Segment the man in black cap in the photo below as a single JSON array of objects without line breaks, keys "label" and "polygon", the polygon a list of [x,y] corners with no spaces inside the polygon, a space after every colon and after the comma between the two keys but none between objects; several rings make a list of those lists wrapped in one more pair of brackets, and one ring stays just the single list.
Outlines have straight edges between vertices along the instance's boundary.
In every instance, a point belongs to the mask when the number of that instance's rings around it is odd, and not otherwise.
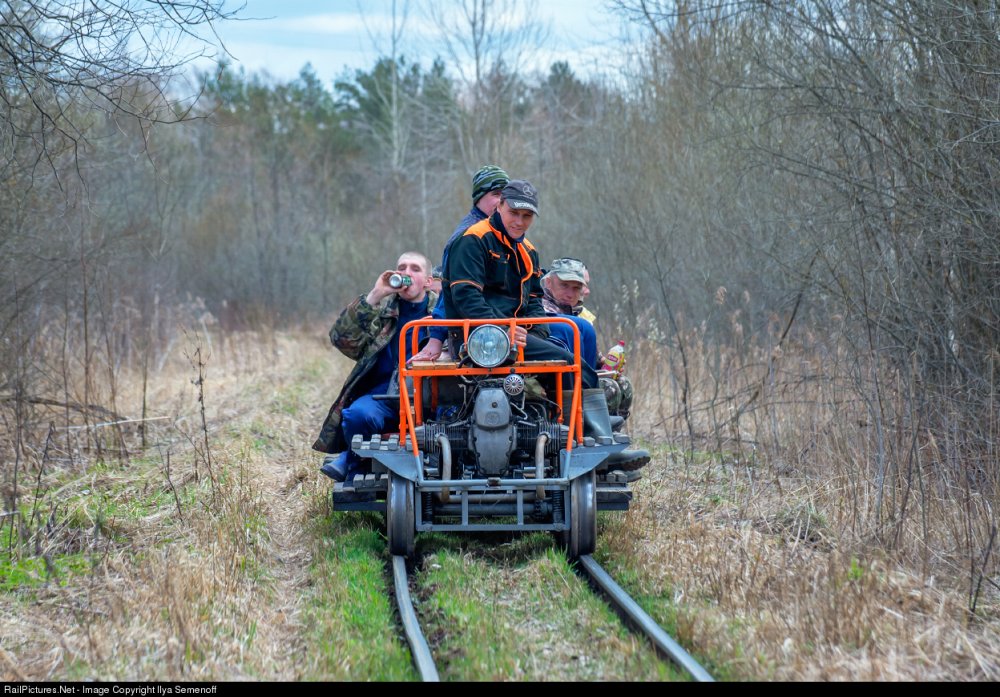
[{"label": "man in black cap", "polygon": [[[537,252],[525,235],[538,214],[538,193],[534,186],[523,180],[513,180],[501,191],[499,204],[492,216],[468,228],[452,245],[445,270],[444,300],[446,316],[450,319],[503,319],[513,317],[543,317],[547,315],[542,304],[541,269]],[[515,329],[514,343],[524,347],[526,360],[574,360],[569,352],[545,340],[549,334],[548,325],[538,324],[527,330],[520,326]],[[599,384],[594,368],[585,363],[581,366],[585,388],[594,388]]]},{"label": "man in black cap", "polygon": [[[446,315],[449,319],[504,319],[512,317],[545,317],[546,313],[543,303],[544,292],[540,281],[542,272],[537,251],[525,235],[539,212],[537,189],[526,180],[513,180],[501,191],[499,204],[492,216],[468,228],[453,244],[448,259],[443,290]],[[581,377],[585,391],[582,397],[584,433],[593,436],[612,436],[612,427],[605,396],[594,368],[585,361],[581,361]],[[573,353],[547,340],[549,324],[537,324],[526,330],[522,325],[515,328],[514,344],[524,347],[525,360],[560,360],[573,363]],[[649,451],[628,449],[611,455],[602,466],[608,469],[636,470],[650,461]]]},{"label": "man in black cap", "polygon": [[[510,182],[506,172],[496,165],[485,165],[477,171],[472,180],[472,208],[459,223],[452,233],[444,248],[440,270],[439,279],[446,269],[450,249],[455,241],[471,226],[487,218],[495,211],[500,199],[500,191]],[[413,360],[434,360],[440,356],[448,332],[442,327],[431,327],[430,332],[430,339],[420,352],[413,356]],[[445,319],[444,303],[438,303],[433,314],[434,319]]]}]

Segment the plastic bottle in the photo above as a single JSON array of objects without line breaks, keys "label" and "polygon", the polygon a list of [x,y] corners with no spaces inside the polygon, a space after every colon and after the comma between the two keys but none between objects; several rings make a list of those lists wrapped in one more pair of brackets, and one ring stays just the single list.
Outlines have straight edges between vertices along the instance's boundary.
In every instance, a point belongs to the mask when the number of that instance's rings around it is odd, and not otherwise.
[{"label": "plastic bottle", "polygon": [[616,376],[621,374],[624,367],[625,357],[625,342],[621,339],[617,345],[608,350],[604,357],[605,358],[601,369],[614,372]]},{"label": "plastic bottle", "polygon": [[389,279],[389,284],[392,288],[396,289],[404,287],[408,287],[412,285],[412,278],[409,276],[397,273],[393,273]]}]

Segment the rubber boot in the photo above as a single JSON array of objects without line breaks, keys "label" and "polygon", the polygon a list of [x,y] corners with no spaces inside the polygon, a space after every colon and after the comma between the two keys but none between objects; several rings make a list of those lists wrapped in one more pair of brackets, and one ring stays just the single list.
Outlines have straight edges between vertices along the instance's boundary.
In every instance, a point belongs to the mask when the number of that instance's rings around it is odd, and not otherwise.
[{"label": "rubber boot", "polygon": [[338,454],[330,455],[325,456],[320,471],[335,482],[344,482],[348,469],[348,455],[346,451]]},{"label": "rubber boot", "polygon": [[[583,428],[585,436],[590,436],[595,438],[603,436],[613,436],[612,424],[608,410],[604,389],[595,388],[593,389],[583,389],[582,394]],[[564,397],[564,404],[567,403]]]},{"label": "rubber boot", "polygon": [[[608,412],[606,398],[603,388],[583,389],[582,402],[584,429],[584,436],[598,437],[603,436],[613,436],[612,422]],[[627,449],[620,452],[610,455],[601,468],[605,467],[609,470],[633,471],[641,468],[650,462],[650,453],[644,449]],[[564,405],[571,404],[572,392],[564,392]]]}]

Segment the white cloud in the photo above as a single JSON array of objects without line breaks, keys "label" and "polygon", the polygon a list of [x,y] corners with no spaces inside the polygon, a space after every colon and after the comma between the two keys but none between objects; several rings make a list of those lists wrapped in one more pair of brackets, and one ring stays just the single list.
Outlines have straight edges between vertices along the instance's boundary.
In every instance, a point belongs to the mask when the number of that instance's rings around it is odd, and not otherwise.
[{"label": "white cloud", "polygon": [[[268,23],[268,27],[276,31],[287,31],[312,34],[366,36],[370,34],[376,37],[390,34],[394,25],[391,14],[379,14],[367,15],[336,13],[327,13],[273,20]],[[433,24],[411,13],[405,20],[403,27],[404,38],[413,34],[422,35],[435,31]]]},{"label": "white cloud", "polygon": [[[320,78],[327,82],[341,75],[344,68],[368,70],[379,56],[388,53],[393,16],[385,10],[386,4],[357,3],[352,0],[297,0],[293,3],[276,0],[253,0],[248,6],[260,19],[224,23],[217,28],[234,60],[250,72],[264,70],[281,80],[293,79],[307,62],[312,64]],[[602,0],[536,0],[532,8],[536,18],[550,26],[549,39],[529,52],[521,69],[547,73],[552,62],[564,59],[580,77],[615,69],[624,61],[618,19],[601,7]],[[427,68],[436,56],[448,57],[441,36],[441,29],[412,1],[398,50],[412,62],[419,62]],[[202,58],[197,65],[204,69],[210,64]],[[294,11],[310,13],[298,16],[287,16]],[[515,25],[524,17],[512,18]]]}]

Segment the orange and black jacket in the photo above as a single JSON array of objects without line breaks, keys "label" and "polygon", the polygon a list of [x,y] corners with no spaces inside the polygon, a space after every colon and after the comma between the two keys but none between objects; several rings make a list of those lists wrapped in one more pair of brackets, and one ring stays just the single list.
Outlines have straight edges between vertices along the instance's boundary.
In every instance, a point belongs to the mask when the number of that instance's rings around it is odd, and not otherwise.
[{"label": "orange and black jacket", "polygon": [[[544,317],[545,313],[542,303],[541,270],[536,250],[525,236],[517,243],[508,236],[498,213],[494,213],[491,217],[469,227],[462,236],[455,240],[450,250],[445,271],[446,284],[443,290],[446,316],[450,319],[479,319],[521,317]],[[548,335],[547,325],[536,325],[529,331],[543,337]]]}]

